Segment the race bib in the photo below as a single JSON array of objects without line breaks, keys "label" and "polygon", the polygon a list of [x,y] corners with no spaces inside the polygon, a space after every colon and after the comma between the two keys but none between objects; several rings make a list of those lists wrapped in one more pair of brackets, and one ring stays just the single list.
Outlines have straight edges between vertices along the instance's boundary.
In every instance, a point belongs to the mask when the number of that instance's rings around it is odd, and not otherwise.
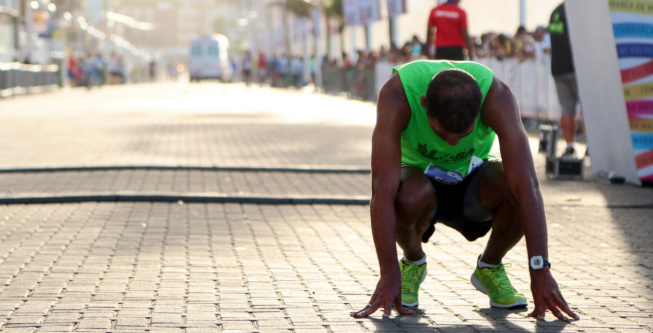
[{"label": "race bib", "polygon": [[[456,170],[452,171],[448,171],[430,163],[424,172],[425,175],[430,178],[437,182],[444,184],[451,185],[456,184],[462,181],[465,177],[460,171]],[[467,175],[471,174],[475,169],[481,166],[484,162],[483,160],[473,155],[469,167]]]},{"label": "race bib", "polygon": [[425,175],[430,178],[439,183],[450,185],[456,184],[462,181],[464,178],[461,172],[457,170],[452,171],[448,171],[441,168],[430,163],[424,172]]}]

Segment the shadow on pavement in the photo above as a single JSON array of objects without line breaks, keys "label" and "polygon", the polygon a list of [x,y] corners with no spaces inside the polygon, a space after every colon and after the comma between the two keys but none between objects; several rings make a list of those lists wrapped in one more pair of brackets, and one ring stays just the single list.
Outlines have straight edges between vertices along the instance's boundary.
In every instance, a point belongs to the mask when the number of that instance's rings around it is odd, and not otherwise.
[{"label": "shadow on pavement", "polygon": [[[637,327],[648,327],[653,309],[653,253],[651,242],[653,236],[653,188],[636,186],[628,184],[612,184],[607,180],[592,174],[591,166],[586,166],[586,175],[583,180],[576,181],[560,180],[541,180],[550,229],[550,238],[557,244],[549,250],[561,261],[558,265],[565,289],[575,292],[569,294],[568,298],[582,319],[572,325],[581,329],[593,322],[603,322],[610,325],[623,319],[623,323]],[[628,318],[621,317],[626,313]]]},{"label": "shadow on pavement", "polygon": [[537,321],[531,318],[527,318],[515,320],[515,318],[509,318],[509,315],[517,313],[529,313],[528,309],[508,310],[485,308],[474,311],[486,319],[487,319],[487,326],[478,320],[473,320],[468,324],[439,324],[422,311],[418,311],[415,315],[405,316],[397,316],[386,319],[369,317],[368,319],[372,326],[369,329],[376,332],[389,332],[393,331],[414,332],[424,332],[428,331],[445,332],[539,332],[555,333],[564,331],[568,327],[568,323],[552,318],[544,321]]}]

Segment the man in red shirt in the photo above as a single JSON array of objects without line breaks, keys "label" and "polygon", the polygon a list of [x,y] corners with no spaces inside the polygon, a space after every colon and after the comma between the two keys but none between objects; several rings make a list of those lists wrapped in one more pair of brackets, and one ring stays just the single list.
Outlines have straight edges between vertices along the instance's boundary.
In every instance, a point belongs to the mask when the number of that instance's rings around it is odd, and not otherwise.
[{"label": "man in red shirt", "polygon": [[467,30],[467,21],[466,12],[458,6],[459,0],[448,0],[447,2],[437,6],[431,11],[428,22],[427,31],[427,40],[424,52],[429,59],[433,59],[432,45],[435,45],[435,59],[450,60],[465,60],[464,49],[467,49],[467,54],[471,60],[473,56],[471,42]]}]

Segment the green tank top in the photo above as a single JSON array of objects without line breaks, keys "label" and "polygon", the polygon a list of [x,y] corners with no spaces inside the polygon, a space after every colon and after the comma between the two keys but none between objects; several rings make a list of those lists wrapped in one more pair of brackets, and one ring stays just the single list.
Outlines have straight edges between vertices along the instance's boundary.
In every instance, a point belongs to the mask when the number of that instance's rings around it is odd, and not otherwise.
[{"label": "green tank top", "polygon": [[480,113],[477,118],[473,132],[461,139],[457,146],[451,146],[433,132],[429,124],[425,108],[421,106],[421,95],[424,95],[431,80],[436,73],[445,69],[455,68],[463,70],[472,75],[478,83],[483,94],[483,104],[493,79],[493,72],[488,68],[480,64],[472,62],[458,62],[419,60],[393,68],[393,73],[398,72],[412,111],[411,119],[407,127],[401,134],[401,144],[402,164],[410,165],[418,167],[428,175],[437,180],[446,183],[456,183],[481,164],[483,160],[487,158],[494,142],[495,134],[491,128],[482,124]]}]

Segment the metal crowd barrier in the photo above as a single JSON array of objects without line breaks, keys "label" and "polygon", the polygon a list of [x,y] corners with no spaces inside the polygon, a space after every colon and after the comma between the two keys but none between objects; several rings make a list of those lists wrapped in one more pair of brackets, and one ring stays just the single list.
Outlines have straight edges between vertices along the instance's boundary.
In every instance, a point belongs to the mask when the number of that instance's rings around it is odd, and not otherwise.
[{"label": "metal crowd barrier", "polygon": [[345,93],[348,97],[370,101],[376,101],[377,97],[377,93],[376,88],[377,84],[376,79],[376,68],[357,69],[353,68],[346,69],[342,68],[324,68],[322,72],[323,88],[326,93],[336,94]]},{"label": "metal crowd barrier", "polygon": [[523,118],[536,119],[540,121],[551,122],[558,122],[561,114],[561,108],[558,99],[554,80],[550,71],[550,61],[548,57],[541,59],[531,59],[521,62],[517,59],[513,58],[501,60],[494,58],[480,58],[477,61],[485,65],[493,70],[496,76],[506,83],[511,89],[518,103]]},{"label": "metal crowd barrier", "polygon": [[58,88],[59,78],[59,66],[55,64],[45,65],[35,65],[16,63],[0,63],[0,98],[4,98],[16,95],[25,94],[31,94]]}]

